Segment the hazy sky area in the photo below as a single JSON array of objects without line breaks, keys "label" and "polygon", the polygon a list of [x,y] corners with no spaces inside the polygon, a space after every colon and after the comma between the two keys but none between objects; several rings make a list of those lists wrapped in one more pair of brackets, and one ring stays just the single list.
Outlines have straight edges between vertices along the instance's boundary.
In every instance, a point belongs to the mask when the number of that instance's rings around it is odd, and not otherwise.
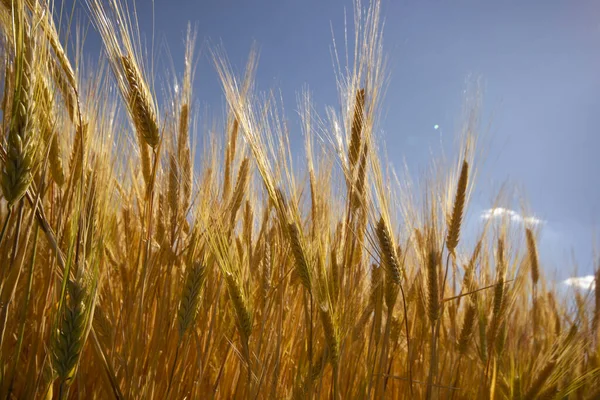
[{"label": "hazy sky area", "polygon": [[[483,126],[491,125],[483,141],[485,154],[469,211],[468,227],[474,228],[482,222],[480,215],[491,206],[498,189],[507,181],[521,189],[533,214],[544,221],[541,231],[540,254],[549,270],[558,269],[558,278],[563,279],[572,274],[571,249],[578,262],[580,276],[593,271],[592,243],[600,243],[600,236],[594,237],[600,223],[600,136],[598,132],[600,109],[600,2],[556,0],[519,1],[465,0],[447,1],[383,0],[382,8],[385,21],[384,44],[389,60],[390,83],[383,104],[381,131],[391,161],[399,170],[404,158],[416,177],[430,164],[432,152],[438,155],[441,139],[444,148],[450,148],[460,125],[463,93],[468,76],[480,76],[484,89]],[[201,56],[196,75],[195,95],[200,107],[208,106],[211,113],[220,115],[224,98],[207,50],[211,44],[223,44],[233,68],[242,72],[251,44],[256,41],[260,52],[257,80],[259,89],[281,88],[292,128],[297,127],[296,94],[308,83],[318,110],[323,112],[325,105],[338,105],[331,57],[332,27],[339,43],[343,40],[344,9],[350,23],[353,17],[353,0],[265,1],[220,0],[194,1],[155,0],[153,12],[151,1],[139,0],[138,7],[141,29],[150,39],[154,11],[155,53],[167,42],[179,73],[182,69],[186,25],[188,21],[197,22]],[[86,54],[97,54],[99,43],[96,33],[90,33]],[[292,142],[300,144],[302,140],[299,130],[294,130]]]}]

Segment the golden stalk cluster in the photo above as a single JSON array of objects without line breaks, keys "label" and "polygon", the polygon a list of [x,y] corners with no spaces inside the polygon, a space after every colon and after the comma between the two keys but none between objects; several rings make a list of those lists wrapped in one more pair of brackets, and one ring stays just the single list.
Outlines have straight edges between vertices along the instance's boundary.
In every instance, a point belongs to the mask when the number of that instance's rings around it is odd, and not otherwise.
[{"label": "golden stalk cluster", "polygon": [[[193,100],[195,31],[188,27],[184,71],[162,97],[156,96],[151,60],[143,58],[135,8],[122,0],[86,0],[90,15],[108,54],[91,74],[87,65],[58,34],[57,11],[50,0],[1,0],[0,9],[2,100],[0,139],[0,398],[230,399],[321,398],[460,399],[599,399],[600,389],[600,292],[567,294],[547,280],[534,226],[518,227],[503,219],[484,224],[475,232],[465,229],[470,194],[475,184],[475,139],[478,109],[474,105],[454,169],[437,159],[432,174],[415,185],[389,171],[377,134],[384,75],[379,1],[356,5],[354,45],[350,65],[336,65],[341,104],[319,118],[307,92],[302,96],[301,117],[306,137],[307,169],[291,163],[296,158],[276,93],[255,93],[256,53],[252,53],[244,77],[235,76],[219,48],[211,52],[226,98],[225,121],[201,122]],[[196,155],[196,141],[204,145]]]}]

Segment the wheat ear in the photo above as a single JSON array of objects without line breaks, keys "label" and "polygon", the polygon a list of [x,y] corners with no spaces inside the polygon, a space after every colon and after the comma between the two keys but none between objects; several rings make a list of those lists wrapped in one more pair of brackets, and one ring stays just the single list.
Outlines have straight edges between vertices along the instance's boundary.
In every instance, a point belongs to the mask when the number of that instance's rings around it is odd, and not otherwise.
[{"label": "wheat ear", "polygon": [[383,265],[387,274],[388,274],[391,281],[398,285],[400,284],[400,269],[395,250],[389,230],[385,220],[381,216],[376,228],[376,232],[382,256]]},{"label": "wheat ear", "polygon": [[[19,201],[27,191],[33,180],[33,172],[35,161],[35,154],[37,146],[37,136],[34,132],[32,117],[35,107],[35,102],[32,94],[34,83],[33,81],[34,46],[26,30],[26,23],[23,10],[21,10],[19,21],[15,24],[15,28],[20,35],[20,40],[17,41],[17,48],[15,76],[16,82],[12,108],[12,118],[9,128],[6,159],[0,182],[4,196],[9,206]],[[16,9],[22,9],[22,4]]]},{"label": "wheat ear", "polygon": [[295,268],[303,286],[307,289],[309,293],[312,293],[311,278],[311,274],[303,246],[302,246],[299,229],[295,223],[288,223],[288,234],[290,238],[292,251],[295,261]]},{"label": "wheat ear", "polygon": [[446,240],[446,244],[449,252],[453,254],[455,249],[458,244],[460,235],[460,231],[466,198],[466,194],[468,182],[468,174],[469,166],[466,160],[463,162],[459,178],[451,217],[448,223],[448,231]]},{"label": "wheat ear", "polygon": [[154,103],[153,99],[147,86],[140,72],[135,64],[128,55],[123,55],[121,58],[122,65],[129,88],[128,101],[132,118],[137,131],[146,144],[154,148],[158,145],[160,139]]},{"label": "wheat ear", "polygon": [[362,129],[364,116],[365,94],[365,89],[359,89],[356,94],[354,112],[353,121],[351,129],[351,135],[348,153],[349,160],[352,171],[358,160],[361,144]]},{"label": "wheat ear", "polygon": [[526,232],[526,236],[529,259],[531,271],[531,277],[533,285],[537,285],[539,278],[539,267],[537,249],[535,238],[533,232],[530,228],[527,228],[525,232]]},{"label": "wheat ear", "polygon": [[186,272],[186,278],[185,283],[179,304],[177,316],[180,339],[193,324],[197,316],[199,309],[202,291],[206,277],[206,268],[199,262],[194,262]]}]

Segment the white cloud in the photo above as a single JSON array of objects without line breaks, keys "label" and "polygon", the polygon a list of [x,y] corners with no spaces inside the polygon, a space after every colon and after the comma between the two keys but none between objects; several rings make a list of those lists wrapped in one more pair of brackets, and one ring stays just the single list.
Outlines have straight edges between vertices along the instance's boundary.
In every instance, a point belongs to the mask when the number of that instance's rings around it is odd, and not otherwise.
[{"label": "white cloud", "polygon": [[595,290],[595,279],[593,275],[587,275],[589,276],[577,277],[573,277],[566,279],[563,283],[569,286],[572,286],[581,289],[586,289],[584,290],[590,289]]},{"label": "white cloud", "polygon": [[493,219],[509,218],[512,222],[529,225],[537,225],[546,222],[533,216],[524,216],[516,212],[516,211],[500,207],[499,207],[486,210],[481,214],[481,218],[486,220]]}]

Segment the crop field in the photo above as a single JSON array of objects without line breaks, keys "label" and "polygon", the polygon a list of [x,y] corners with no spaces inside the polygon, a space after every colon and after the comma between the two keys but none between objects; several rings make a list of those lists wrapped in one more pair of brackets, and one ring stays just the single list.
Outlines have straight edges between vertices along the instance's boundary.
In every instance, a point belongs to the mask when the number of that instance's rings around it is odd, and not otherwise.
[{"label": "crop field", "polygon": [[[538,248],[540,226],[526,222],[515,228],[510,215],[485,221],[477,232],[465,232],[464,220],[477,180],[482,95],[476,84],[469,89],[454,152],[446,159],[430,159],[430,168],[413,181],[389,166],[385,144],[380,135],[381,108],[388,75],[379,1],[356,3],[345,44],[337,43],[336,85],[340,102],[320,113],[307,89],[297,97],[302,132],[290,132],[278,90],[258,91],[254,78],[259,67],[257,52],[252,50],[244,68],[232,67],[223,47],[214,45],[205,51],[218,75],[224,101],[223,120],[209,126],[193,104],[198,41],[193,27],[187,29],[184,69],[162,87],[142,42],[135,8],[123,0],[85,0],[81,5],[103,47],[95,63],[84,60],[84,36],[55,2],[43,0],[0,0],[0,283],[0,399],[516,399],[600,399],[600,291],[561,291],[544,270]],[[501,189],[490,209],[500,210],[508,194]],[[303,150],[291,145],[291,134],[302,138]]]}]

